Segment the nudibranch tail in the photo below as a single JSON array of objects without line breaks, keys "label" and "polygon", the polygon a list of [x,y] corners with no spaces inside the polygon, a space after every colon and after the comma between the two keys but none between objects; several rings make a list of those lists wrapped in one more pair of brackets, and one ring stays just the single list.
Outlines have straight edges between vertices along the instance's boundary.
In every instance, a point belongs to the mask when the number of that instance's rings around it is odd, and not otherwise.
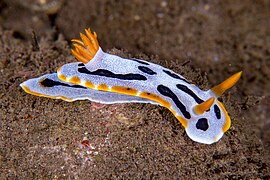
[{"label": "nudibranch tail", "polygon": [[84,63],[85,64],[89,62],[95,55],[97,52],[99,48],[99,45],[97,39],[97,35],[94,31],[94,33],[91,32],[90,28],[86,29],[85,28],[86,35],[85,35],[82,33],[80,33],[80,36],[82,40],[74,39],[72,39],[72,42],[74,42],[74,49],[71,49],[71,53],[73,54],[76,59]]},{"label": "nudibranch tail", "polygon": [[242,74],[242,71],[241,71],[237,73],[236,73],[218,85],[212,88],[211,90],[216,97],[220,97],[224,92],[230,88],[235,85],[240,78]]},{"label": "nudibranch tail", "polygon": [[202,114],[209,109],[210,109],[210,108],[213,104],[215,100],[215,98],[213,97],[205,101],[200,104],[199,104],[194,107],[194,111],[197,115],[201,115]]}]

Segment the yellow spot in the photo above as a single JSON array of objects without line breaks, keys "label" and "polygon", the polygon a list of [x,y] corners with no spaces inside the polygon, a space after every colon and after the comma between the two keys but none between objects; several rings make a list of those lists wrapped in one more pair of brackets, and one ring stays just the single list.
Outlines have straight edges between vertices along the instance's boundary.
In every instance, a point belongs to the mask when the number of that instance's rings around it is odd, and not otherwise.
[{"label": "yellow spot", "polygon": [[136,95],[138,91],[135,89],[129,87],[119,86],[112,86],[111,91],[113,92],[129,95],[136,96]]},{"label": "yellow spot", "polygon": [[97,89],[103,91],[109,91],[109,87],[105,84],[101,84],[99,85],[98,85]]},{"label": "yellow spot", "polygon": [[170,109],[171,106],[169,102],[163,99],[157,95],[147,92],[141,92],[139,96],[143,98],[149,99],[159,103],[163,106],[169,109]]},{"label": "yellow spot", "polygon": [[95,85],[89,81],[86,81],[84,86],[86,86],[88,88],[94,89],[95,87]]},{"label": "yellow spot", "polygon": [[71,83],[76,84],[80,84],[81,82],[80,78],[76,76],[74,76],[70,78],[69,81]]},{"label": "yellow spot", "polygon": [[224,106],[221,102],[217,100],[217,102],[222,109],[225,115],[226,119],[224,126],[223,124],[222,132],[224,133],[230,128],[231,124],[231,120],[229,116],[227,111],[226,110]]},{"label": "yellow spot", "polygon": [[62,96],[51,96],[43,94],[42,94],[35,92],[31,91],[30,89],[23,85],[21,85],[21,86],[25,92],[33,95],[41,97],[45,97],[54,99],[58,99],[59,98],[66,101],[71,102],[72,100],[73,99]]},{"label": "yellow spot", "polygon": [[90,28],[86,29],[85,28],[86,35],[80,33],[80,38],[81,36],[82,41],[77,39],[73,39],[72,42],[74,42],[74,49],[71,49],[71,52],[74,57],[78,60],[86,64],[87,63],[94,57],[99,48],[99,45],[97,40],[97,36],[95,32],[93,34],[90,29]]},{"label": "yellow spot", "polygon": [[220,97],[223,93],[234,85],[235,85],[238,80],[240,79],[242,72],[241,70],[240,72],[236,73],[218,85],[214,87],[211,89],[214,94],[218,97]]},{"label": "yellow spot", "polygon": [[210,108],[214,102],[215,98],[213,97],[211,98],[210,98],[206,101],[202,102],[202,103],[195,106],[194,108],[194,112],[199,115],[203,114],[203,113],[209,109],[210,109]]},{"label": "yellow spot", "polygon": [[62,74],[58,74],[58,78],[62,81],[66,82],[67,80],[66,81],[66,76]]}]

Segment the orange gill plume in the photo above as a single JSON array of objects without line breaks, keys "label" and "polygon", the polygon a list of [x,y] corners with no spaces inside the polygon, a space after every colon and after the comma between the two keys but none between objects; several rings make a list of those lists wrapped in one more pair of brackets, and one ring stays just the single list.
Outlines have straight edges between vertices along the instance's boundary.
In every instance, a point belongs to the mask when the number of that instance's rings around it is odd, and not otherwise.
[{"label": "orange gill plume", "polygon": [[85,28],[86,35],[85,35],[82,33],[80,33],[81,40],[77,39],[73,39],[71,40],[74,44],[74,49],[71,49],[71,52],[75,58],[85,64],[89,62],[95,55],[99,48],[99,45],[97,39],[97,35],[94,31],[94,33],[91,32],[90,28],[86,29]]}]

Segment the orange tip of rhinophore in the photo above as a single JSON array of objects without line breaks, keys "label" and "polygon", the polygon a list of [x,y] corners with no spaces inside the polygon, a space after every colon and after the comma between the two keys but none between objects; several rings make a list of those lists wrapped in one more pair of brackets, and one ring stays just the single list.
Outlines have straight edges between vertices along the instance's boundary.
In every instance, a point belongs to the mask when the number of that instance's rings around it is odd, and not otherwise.
[{"label": "orange tip of rhinophore", "polygon": [[201,115],[202,114],[209,109],[210,109],[210,108],[213,104],[215,99],[216,98],[213,97],[209,98],[209,99],[205,101],[200,104],[199,104],[194,107],[194,111],[197,115]]},{"label": "orange tip of rhinophore", "polygon": [[81,40],[75,39],[70,40],[74,43],[74,49],[71,50],[72,55],[79,61],[83,62],[85,64],[89,62],[94,57],[97,52],[99,48],[99,45],[97,40],[97,36],[95,32],[93,34],[90,29],[91,28],[85,29],[85,31],[86,35],[82,33],[80,33]]},{"label": "orange tip of rhinophore", "polygon": [[242,74],[242,71],[241,71],[237,73],[236,73],[227,79],[223,82],[216,86],[211,89],[211,90],[215,95],[216,97],[220,97],[224,92],[236,84],[236,83],[240,78]]}]

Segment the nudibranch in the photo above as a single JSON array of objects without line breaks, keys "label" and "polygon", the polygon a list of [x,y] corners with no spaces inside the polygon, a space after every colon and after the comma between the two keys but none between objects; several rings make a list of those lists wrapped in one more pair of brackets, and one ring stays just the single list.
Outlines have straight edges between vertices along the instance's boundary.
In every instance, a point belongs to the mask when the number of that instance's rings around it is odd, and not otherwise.
[{"label": "nudibranch", "polygon": [[231,120],[224,106],[218,99],[225,91],[233,86],[238,81],[241,76],[242,72],[236,73],[218,85],[206,91],[200,89],[192,84],[183,77],[169,69],[153,63],[143,60],[131,58],[124,58],[104,52],[98,44],[96,32],[92,33],[90,29],[85,29],[86,34],[80,33],[81,40],[73,38],[74,48],[70,51],[79,62],[65,64],[57,70],[57,73],[48,74],[43,76],[25,81],[20,85],[26,92],[34,95],[71,101],[87,99],[91,101],[108,104],[117,103],[128,103],[132,102],[149,103],[163,106],[169,109],[184,127],[188,136],[194,141],[206,144],[211,144],[218,141],[229,128],[231,124]]}]

